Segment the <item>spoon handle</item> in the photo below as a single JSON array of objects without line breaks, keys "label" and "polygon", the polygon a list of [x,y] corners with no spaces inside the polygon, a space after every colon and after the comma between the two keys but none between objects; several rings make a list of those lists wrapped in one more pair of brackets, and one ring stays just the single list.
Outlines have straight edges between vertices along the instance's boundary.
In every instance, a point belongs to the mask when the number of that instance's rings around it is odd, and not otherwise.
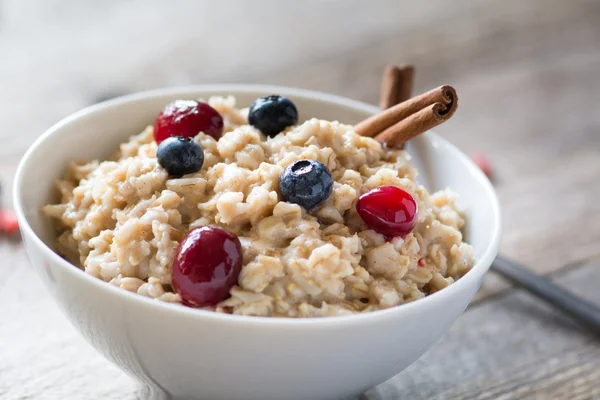
[{"label": "spoon handle", "polygon": [[546,278],[531,272],[525,267],[520,265],[515,262],[498,255],[492,265],[492,269],[517,285],[525,289],[534,295],[545,301],[572,318],[589,328],[595,335],[600,335],[600,307],[576,296],[572,293]]}]

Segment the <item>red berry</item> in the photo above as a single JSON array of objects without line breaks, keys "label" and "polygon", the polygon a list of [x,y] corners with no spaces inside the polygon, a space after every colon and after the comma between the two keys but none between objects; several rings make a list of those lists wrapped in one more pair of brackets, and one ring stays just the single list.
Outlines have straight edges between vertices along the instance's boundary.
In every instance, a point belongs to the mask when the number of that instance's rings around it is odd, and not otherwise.
[{"label": "red berry", "polygon": [[475,163],[490,180],[493,178],[492,169],[489,161],[485,155],[481,153],[477,153],[473,154],[472,158]]},{"label": "red berry", "polygon": [[356,207],[358,213],[366,224],[372,229],[388,237],[401,236],[405,236],[413,230],[417,222],[417,204],[411,195],[402,189],[392,186],[384,186],[372,190],[366,193],[359,198]]},{"label": "red berry", "polygon": [[207,104],[191,100],[176,100],[166,106],[157,118],[154,124],[154,137],[156,142],[159,143],[172,136],[178,136],[186,138],[196,136],[200,131],[211,136],[217,140],[221,137],[223,130],[223,120],[221,116],[217,111]]},{"label": "red berry", "polygon": [[184,303],[193,307],[200,307],[213,306],[228,297],[230,289],[234,286],[237,281],[243,262],[242,249],[239,239],[234,235],[221,229],[210,226],[204,226],[191,230],[182,241],[177,249],[172,267],[172,285],[175,291],[180,294]]},{"label": "red berry", "polygon": [[10,210],[2,210],[0,216],[0,221],[2,225],[2,230],[8,234],[12,234],[18,230],[18,222],[14,211]]}]

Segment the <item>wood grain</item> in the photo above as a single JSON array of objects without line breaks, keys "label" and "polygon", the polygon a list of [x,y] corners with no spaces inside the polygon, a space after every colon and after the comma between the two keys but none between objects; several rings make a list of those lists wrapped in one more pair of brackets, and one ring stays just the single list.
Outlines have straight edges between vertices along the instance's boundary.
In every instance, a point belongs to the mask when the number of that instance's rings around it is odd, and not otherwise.
[{"label": "wood grain", "polygon": [[[367,393],[370,400],[406,398],[413,399],[590,399],[600,398],[600,348],[596,338],[581,332],[567,319],[522,291],[515,291],[497,300],[473,306],[459,319],[439,343],[403,373]],[[558,283],[575,289],[576,293],[600,304],[600,293],[597,289],[597,283],[600,279],[600,259],[560,275],[555,279]]]},{"label": "wood grain", "polygon": [[[600,79],[600,3],[594,0],[469,1],[454,0],[449,8],[444,0],[431,0],[408,4],[391,0],[340,0],[293,2],[270,0],[227,2],[181,0],[179,7],[156,0],[85,2],[70,0],[0,0],[0,176],[3,186],[2,204],[8,205],[13,175],[20,157],[35,138],[54,122],[108,94],[203,82],[239,82],[283,84],[330,92],[373,103],[378,101],[382,66],[409,62],[416,64],[415,94],[449,82],[457,88],[461,99],[460,109],[450,122],[435,129],[466,152],[482,151],[492,160],[504,219],[503,253],[597,300],[598,264],[590,261],[599,256],[600,228],[600,145]],[[367,395],[369,399],[398,398],[539,398],[574,399],[600,398],[597,343],[552,312],[519,292],[507,292],[508,285],[490,273],[475,303],[438,345],[407,371]],[[2,239],[0,250],[0,399],[135,399],[138,395],[133,383],[85,344],[53,305],[28,267],[22,246]]]}]

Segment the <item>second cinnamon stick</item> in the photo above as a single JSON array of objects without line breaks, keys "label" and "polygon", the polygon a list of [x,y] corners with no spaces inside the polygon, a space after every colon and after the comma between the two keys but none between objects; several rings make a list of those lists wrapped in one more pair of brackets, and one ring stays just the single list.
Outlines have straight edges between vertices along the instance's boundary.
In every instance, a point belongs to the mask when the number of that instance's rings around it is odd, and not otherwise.
[{"label": "second cinnamon stick", "polygon": [[409,64],[405,64],[401,65],[390,65],[385,68],[382,78],[380,101],[380,109],[385,110],[411,98],[412,94],[414,79],[414,66]]}]

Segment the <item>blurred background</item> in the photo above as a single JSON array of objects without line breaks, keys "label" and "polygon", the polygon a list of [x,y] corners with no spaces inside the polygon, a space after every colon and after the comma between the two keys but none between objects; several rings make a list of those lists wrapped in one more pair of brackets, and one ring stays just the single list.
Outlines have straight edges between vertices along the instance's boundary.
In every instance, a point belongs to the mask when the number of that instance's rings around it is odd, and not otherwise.
[{"label": "blurred background", "polygon": [[[451,121],[435,129],[468,154],[482,153],[492,165],[504,216],[503,253],[524,263],[539,273],[559,275],[600,256],[600,183],[600,0],[470,0],[402,2],[395,0],[246,1],[142,0],[0,0],[0,168],[4,206],[10,206],[10,186],[18,161],[32,141],[54,123],[73,112],[101,100],[130,92],[175,85],[226,82],[269,83],[321,90],[377,104],[382,70],[386,64],[413,63],[416,67],[415,94],[448,82],[457,88],[461,107]],[[14,266],[27,263],[21,246],[1,242],[0,246],[3,262]],[[23,298],[29,313],[36,313],[35,295],[7,284],[0,298]],[[491,274],[479,294],[478,300],[491,299],[508,287]],[[598,282],[599,274],[581,277],[581,282]],[[488,332],[499,333],[503,328],[491,324]],[[405,378],[405,387],[418,378]],[[44,352],[43,342],[36,351]]]},{"label": "blurred background", "polygon": [[[600,185],[593,185],[600,170],[598,158],[600,106],[600,2],[593,0],[478,0],[431,0],[407,3],[394,0],[361,1],[353,0],[285,1],[271,0],[240,1],[76,0],[0,0],[0,130],[1,140],[0,174],[7,195],[17,163],[29,144],[54,122],[96,101],[124,93],[174,85],[222,82],[272,83],[321,90],[373,103],[377,103],[383,65],[394,63],[414,63],[416,67],[415,93],[449,82],[457,88],[461,106],[452,121],[436,129],[467,153],[483,152],[496,169],[498,188],[505,212],[505,249],[524,262],[537,262],[541,251],[550,251],[543,267],[550,271],[572,260],[572,254],[552,250],[566,232],[582,244],[578,258],[592,255],[600,235],[569,228],[573,215],[552,211],[556,204],[571,204],[579,214],[591,216],[600,224],[600,206],[567,189],[574,180],[600,195]],[[548,233],[547,221],[563,227]],[[583,176],[573,176],[573,170],[584,171]]]}]

